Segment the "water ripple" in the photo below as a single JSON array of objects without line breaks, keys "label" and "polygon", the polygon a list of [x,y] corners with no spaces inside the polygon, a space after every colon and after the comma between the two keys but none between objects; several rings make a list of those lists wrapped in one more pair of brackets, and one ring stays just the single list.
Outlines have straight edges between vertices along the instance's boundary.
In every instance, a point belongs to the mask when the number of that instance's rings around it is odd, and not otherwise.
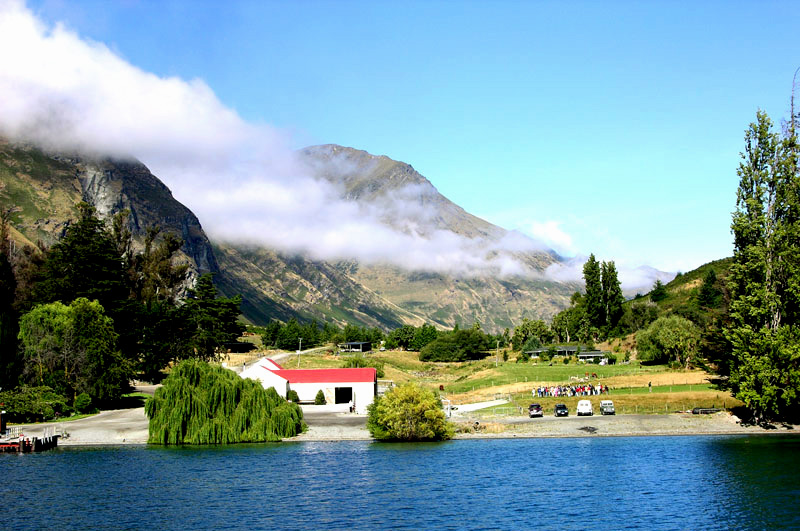
[{"label": "water ripple", "polygon": [[392,529],[574,529],[735,529],[800,528],[796,474],[800,471],[800,437],[641,437],[633,438],[474,440],[432,444],[380,444],[360,441],[174,448],[140,447],[65,449],[34,455],[0,455],[0,471],[6,479],[0,486],[0,502],[12,519],[14,529],[212,529],[332,529],[355,530]]}]

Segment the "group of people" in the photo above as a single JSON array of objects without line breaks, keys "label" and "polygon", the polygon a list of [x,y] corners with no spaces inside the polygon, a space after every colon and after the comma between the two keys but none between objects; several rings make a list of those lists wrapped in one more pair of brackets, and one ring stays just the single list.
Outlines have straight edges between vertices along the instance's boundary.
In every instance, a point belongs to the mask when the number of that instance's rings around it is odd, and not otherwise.
[{"label": "group of people", "polygon": [[541,398],[546,397],[565,397],[588,396],[607,394],[609,393],[608,386],[600,384],[595,385],[591,384],[582,384],[580,385],[544,386],[532,389],[532,393],[533,397]]}]

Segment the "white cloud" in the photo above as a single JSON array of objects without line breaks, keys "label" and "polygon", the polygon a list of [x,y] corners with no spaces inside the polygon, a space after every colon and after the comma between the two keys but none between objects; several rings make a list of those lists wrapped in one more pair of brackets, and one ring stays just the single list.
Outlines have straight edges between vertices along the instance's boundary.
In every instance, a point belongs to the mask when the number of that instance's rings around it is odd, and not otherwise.
[{"label": "white cloud", "polygon": [[[630,296],[637,292],[644,293],[649,292],[657,278],[667,283],[675,277],[675,273],[663,272],[647,266],[631,266],[625,263],[615,262],[619,281],[624,292]],[[589,257],[583,255],[579,255],[564,261],[550,265],[545,272],[547,277],[562,282],[576,282],[583,283],[583,267]],[[597,260],[603,261],[602,257]]]},{"label": "white cloud", "polygon": [[563,230],[560,222],[550,220],[545,222],[533,222],[530,228],[530,232],[534,237],[542,242],[562,255],[571,254],[575,253],[572,237]]},{"label": "white cloud", "polygon": [[[411,269],[431,270],[455,274],[540,275],[513,255],[552,247],[563,253],[572,251],[573,239],[554,221],[532,224],[531,232],[540,242],[512,230],[499,240],[465,238],[427,223],[438,213],[427,205],[436,192],[430,184],[411,185],[396,192],[392,198],[366,206],[344,199],[338,186],[314,177],[315,170],[299,162],[285,133],[267,125],[249,123],[220,101],[205,81],[160,77],[130,64],[103,44],[85,39],[61,25],[51,27],[38,20],[20,0],[0,0],[0,77],[0,135],[30,141],[50,149],[139,158],[172,189],[174,195],[196,213],[211,237],[263,245],[287,252],[304,253],[318,259],[356,259],[370,263],[389,262]],[[567,264],[549,271],[554,279],[575,280],[574,266]],[[351,169],[340,164],[326,169],[345,173]]]}]

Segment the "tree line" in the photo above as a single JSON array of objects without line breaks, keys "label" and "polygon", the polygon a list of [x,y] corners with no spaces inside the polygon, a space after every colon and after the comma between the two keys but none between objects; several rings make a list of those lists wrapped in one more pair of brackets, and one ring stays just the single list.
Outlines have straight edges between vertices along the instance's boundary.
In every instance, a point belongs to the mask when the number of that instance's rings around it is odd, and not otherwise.
[{"label": "tree line", "polygon": [[85,395],[97,406],[110,405],[129,389],[133,378],[156,382],[163,377],[163,369],[174,361],[192,358],[203,360],[215,359],[225,343],[235,341],[245,328],[238,321],[240,298],[219,298],[210,275],[199,276],[189,290],[189,266],[177,264],[176,256],[182,245],[181,240],[154,227],[147,229],[141,250],[135,249],[132,233],[126,228],[127,211],[116,215],[107,223],[99,218],[95,209],[86,203],[76,205],[76,219],[68,224],[61,239],[51,246],[24,247],[11,253],[9,233],[11,210],[4,212],[0,221],[0,386],[5,396],[13,396],[23,386],[44,386],[63,397],[68,407],[78,396]]},{"label": "tree line", "polygon": [[478,322],[468,329],[462,329],[457,325],[451,330],[440,330],[429,324],[424,324],[418,327],[404,325],[388,332],[376,327],[371,328],[348,324],[343,327],[327,322],[320,324],[316,319],[303,324],[293,318],[285,323],[274,320],[264,327],[253,327],[261,336],[264,346],[286,350],[298,350],[302,344],[303,348],[312,348],[327,344],[338,344],[350,342],[370,342],[374,348],[381,345],[390,350],[398,349],[420,352],[420,361],[462,361],[483,357],[490,349],[507,346],[510,342],[510,334],[507,328],[503,333],[494,335],[483,332]]}]

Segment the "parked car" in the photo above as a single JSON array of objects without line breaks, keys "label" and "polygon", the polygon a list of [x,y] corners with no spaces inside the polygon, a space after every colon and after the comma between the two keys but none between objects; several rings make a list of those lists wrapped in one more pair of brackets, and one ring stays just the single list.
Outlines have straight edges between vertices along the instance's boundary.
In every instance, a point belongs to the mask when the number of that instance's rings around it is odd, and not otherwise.
[{"label": "parked car", "polygon": [[556,404],[554,410],[554,414],[556,417],[563,416],[568,416],[568,409],[566,405],[564,404]]},{"label": "parked car", "polygon": [[543,412],[542,408],[540,404],[530,404],[529,407],[529,418],[538,417],[543,417]]},{"label": "parked car", "polygon": [[579,400],[577,407],[577,416],[593,416],[593,408],[590,400]]},{"label": "parked car", "polygon": [[615,408],[612,400],[602,400],[600,403],[600,410],[602,415],[615,415]]}]

